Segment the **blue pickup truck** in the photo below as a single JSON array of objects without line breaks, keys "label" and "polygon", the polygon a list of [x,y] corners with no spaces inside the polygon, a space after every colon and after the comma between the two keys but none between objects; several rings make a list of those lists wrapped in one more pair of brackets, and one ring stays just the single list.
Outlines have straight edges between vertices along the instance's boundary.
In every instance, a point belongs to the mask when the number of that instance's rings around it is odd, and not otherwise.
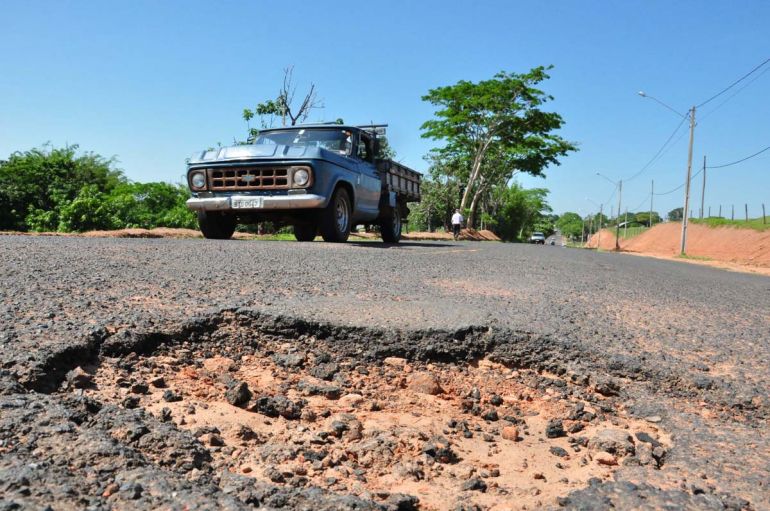
[{"label": "blue pickup truck", "polygon": [[402,225],[409,213],[407,202],[419,202],[421,177],[419,173],[391,160],[379,158],[380,142],[378,135],[384,134],[384,126],[348,126],[336,124],[314,124],[262,130],[250,143],[195,153],[188,161],[187,178],[192,197],[187,202],[188,207],[197,212],[200,230],[207,239],[230,239],[237,225],[270,221],[283,225],[292,225],[297,241],[312,241],[319,233],[326,242],[345,242],[355,225],[378,226],[384,242],[396,243],[400,240]]}]

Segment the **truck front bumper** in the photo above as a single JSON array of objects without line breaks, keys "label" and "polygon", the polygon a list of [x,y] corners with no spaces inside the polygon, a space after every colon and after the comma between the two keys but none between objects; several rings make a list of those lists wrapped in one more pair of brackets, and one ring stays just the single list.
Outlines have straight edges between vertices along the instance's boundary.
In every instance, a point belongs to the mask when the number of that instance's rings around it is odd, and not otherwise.
[{"label": "truck front bumper", "polygon": [[235,195],[224,197],[190,198],[186,203],[189,209],[196,211],[248,211],[281,210],[321,208],[325,202],[325,197],[313,194],[298,194],[294,195],[269,196]]}]

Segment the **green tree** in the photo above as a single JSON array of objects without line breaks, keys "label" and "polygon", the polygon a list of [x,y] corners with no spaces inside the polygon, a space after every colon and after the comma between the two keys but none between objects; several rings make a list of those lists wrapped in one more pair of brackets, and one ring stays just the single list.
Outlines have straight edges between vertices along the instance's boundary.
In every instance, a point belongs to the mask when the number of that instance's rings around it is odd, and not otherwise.
[{"label": "green tree", "polygon": [[165,183],[129,183],[121,172],[113,167],[114,162],[92,153],[76,154],[77,146],[58,148],[44,146],[43,148],[14,153],[7,162],[0,163],[0,229],[44,231],[80,231],[96,229],[116,229],[130,227],[196,227],[196,219],[185,203],[190,194],[185,186]]},{"label": "green tree", "polygon": [[59,213],[59,219],[58,230],[64,232],[95,230],[104,230],[116,228],[117,219],[105,194],[95,185],[85,185],[79,192],[75,199],[63,205]]},{"label": "green tree", "polygon": [[683,218],[683,209],[684,208],[680,207],[669,211],[667,216],[669,221],[681,221]]},{"label": "green tree", "polygon": [[573,239],[581,236],[583,232],[584,222],[579,214],[572,212],[563,213],[556,222],[556,227],[560,230],[561,234]]},{"label": "green tree", "polygon": [[449,162],[433,159],[428,178],[422,180],[421,187],[421,202],[410,204],[410,210],[409,223],[410,229],[428,231],[432,232],[439,227],[448,229],[452,214],[457,206],[460,189],[458,181],[447,175],[452,172],[445,167],[452,162]]},{"label": "green tree", "polygon": [[523,240],[529,237],[535,230],[542,229],[548,231],[547,226],[551,225],[549,215],[551,209],[547,202],[548,190],[543,188],[525,189],[517,183],[513,183],[508,186],[497,187],[494,192],[500,205],[494,215],[494,230],[502,239],[508,241]]},{"label": "green tree", "polygon": [[101,193],[110,191],[125,180],[121,171],[114,167],[115,161],[93,153],[77,154],[78,145],[67,146],[60,148],[47,145],[29,151],[13,153],[7,161],[0,163],[0,229],[27,231],[31,226],[42,229],[55,229],[59,222],[58,214],[62,207],[76,198],[84,186],[92,185]]},{"label": "green tree", "polygon": [[281,126],[293,125],[306,121],[312,111],[319,108],[323,108],[322,102],[318,99],[315,84],[311,82],[308,90],[301,101],[295,104],[296,88],[293,77],[294,66],[290,66],[284,69],[284,76],[282,85],[275,99],[269,99],[257,105],[253,111],[247,108],[243,109],[242,116],[247,125],[249,140],[253,139],[258,133],[258,129],[251,126],[250,122],[255,116],[259,116],[261,129],[272,127],[276,118],[281,117]]},{"label": "green tree", "polygon": [[634,218],[635,222],[648,226],[651,226],[657,223],[661,223],[661,218],[657,212],[652,212],[652,223],[650,223],[650,212],[641,212],[635,214]]},{"label": "green tree", "polygon": [[125,183],[115,188],[105,200],[114,220],[111,228],[123,228],[136,227],[149,229],[159,227],[196,228],[196,217],[186,206],[185,202],[189,197],[189,191],[183,185],[174,185],[162,182],[151,183]]},{"label": "green tree", "polygon": [[483,165],[491,150],[507,161],[502,174],[509,172],[508,180],[515,170],[541,176],[549,164],[559,164],[559,158],[576,149],[575,145],[554,134],[563,124],[562,116],[553,112],[545,112],[539,108],[553,98],[534,86],[549,78],[545,67],[540,66],[522,74],[500,72],[491,79],[475,83],[463,80],[454,85],[431,89],[422,99],[438,107],[436,118],[423,123],[423,137],[443,141],[447,144],[441,150],[469,163],[460,208],[468,211],[468,223],[473,226],[480,196],[491,188],[489,172],[501,172],[497,165]]}]

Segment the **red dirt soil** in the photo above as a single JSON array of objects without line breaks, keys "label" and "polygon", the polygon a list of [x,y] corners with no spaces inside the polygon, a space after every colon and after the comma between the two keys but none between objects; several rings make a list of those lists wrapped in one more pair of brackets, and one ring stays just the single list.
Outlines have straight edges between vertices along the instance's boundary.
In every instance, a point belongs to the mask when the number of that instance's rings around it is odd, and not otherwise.
[{"label": "red dirt soil", "polygon": [[[687,256],[706,258],[716,261],[766,269],[770,268],[770,230],[765,231],[728,227],[711,227],[690,223],[688,227]],[[675,257],[679,254],[681,235],[681,223],[675,222],[660,224],[645,232],[628,240],[620,240],[621,251],[661,257]],[[614,250],[615,242],[614,232],[604,228],[601,232],[601,249]],[[592,236],[586,247],[597,248],[599,234]]]}]

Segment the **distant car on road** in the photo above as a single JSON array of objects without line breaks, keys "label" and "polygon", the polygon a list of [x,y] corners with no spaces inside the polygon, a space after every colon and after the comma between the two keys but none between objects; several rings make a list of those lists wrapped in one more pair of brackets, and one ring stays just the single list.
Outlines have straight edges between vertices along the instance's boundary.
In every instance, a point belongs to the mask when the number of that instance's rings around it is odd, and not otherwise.
[{"label": "distant car on road", "polygon": [[539,232],[534,232],[531,236],[529,240],[530,243],[537,244],[545,244],[545,237],[543,233]]}]

